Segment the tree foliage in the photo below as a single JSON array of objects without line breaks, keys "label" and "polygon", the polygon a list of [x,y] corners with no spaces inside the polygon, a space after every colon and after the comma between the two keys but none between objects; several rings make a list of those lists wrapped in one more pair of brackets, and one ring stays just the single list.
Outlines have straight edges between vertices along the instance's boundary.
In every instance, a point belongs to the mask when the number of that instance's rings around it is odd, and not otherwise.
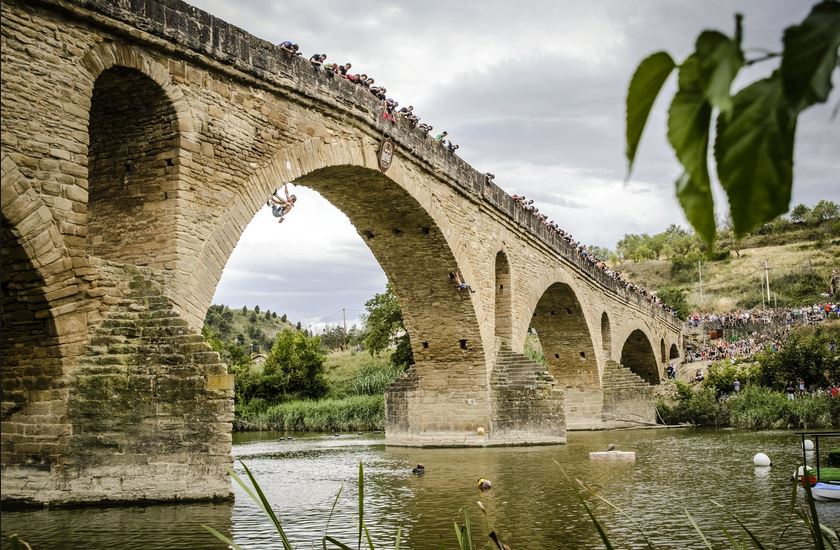
[{"label": "tree foliage", "polygon": [[278,333],[271,350],[263,366],[262,372],[249,371],[240,373],[241,381],[241,396],[245,402],[258,398],[270,403],[283,401],[292,398],[318,398],[326,393],[327,387],[324,377],[324,363],[326,358],[317,337],[309,337],[299,331],[285,330]]},{"label": "tree foliage", "polygon": [[394,365],[407,366],[413,363],[413,355],[408,334],[405,328],[400,307],[392,288],[389,283],[384,293],[377,294],[365,303],[366,312],[364,316],[365,328],[364,347],[373,355],[395,346],[395,350],[392,354],[391,360]]},{"label": "tree foliage", "polygon": [[807,386],[825,387],[835,381],[840,381],[840,352],[837,347],[840,342],[840,323],[830,323],[832,324],[801,327],[794,329],[780,350],[775,352],[769,351],[759,354],[757,358],[762,367],[760,380],[763,385],[782,391],[788,383],[794,383],[800,378],[804,380]]},{"label": "tree foliage", "polygon": [[[674,69],[678,68],[678,88],[668,111],[668,139],[684,169],[676,184],[677,197],[690,223],[708,244],[713,243],[716,227],[707,156],[713,118],[716,125],[714,154],[717,176],[728,197],[735,236],[740,236],[786,212],[789,206],[792,183],[793,148],[797,119],[802,110],[827,100],[832,89],[831,76],[837,66],[840,43],[840,2],[827,0],[815,5],[803,22],[784,30],[782,53],[772,52],[756,59],[746,59],[741,46],[742,28],[740,15],[736,15],[736,28],[733,37],[711,30],[703,31],[696,40],[695,50],[678,66],[667,52],[657,52],[642,60],[633,75],[628,89],[626,105],[626,153],[629,177],[641,137],[652,106],[663,85]],[[742,66],[781,56],[781,66],[768,77],[754,82],[731,96],[731,85]]]}]

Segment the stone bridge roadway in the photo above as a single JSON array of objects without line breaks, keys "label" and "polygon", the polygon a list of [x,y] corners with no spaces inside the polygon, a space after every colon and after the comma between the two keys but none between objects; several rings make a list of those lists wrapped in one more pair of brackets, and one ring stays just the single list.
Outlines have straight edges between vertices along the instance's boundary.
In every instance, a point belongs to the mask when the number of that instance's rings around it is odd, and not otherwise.
[{"label": "stone bridge roadway", "polygon": [[[232,377],[199,333],[224,267],[241,234],[274,187],[289,180],[316,190],[348,216],[385,271],[402,307],[416,362],[386,393],[386,442],[395,445],[479,445],[563,443],[568,429],[602,428],[654,420],[651,388],[663,375],[663,365],[681,350],[681,324],[636,295],[616,286],[481,174],[419,132],[383,120],[381,104],[362,89],[314,71],[304,59],[286,57],[274,46],[178,0],[2,0],[2,482],[5,501],[51,502],[226,497],[230,491],[225,469],[231,464]],[[521,355],[529,327],[536,329],[548,363],[547,371]],[[386,133],[396,144],[393,162],[383,173],[377,154]],[[458,293],[447,274],[458,267],[477,293]]]}]

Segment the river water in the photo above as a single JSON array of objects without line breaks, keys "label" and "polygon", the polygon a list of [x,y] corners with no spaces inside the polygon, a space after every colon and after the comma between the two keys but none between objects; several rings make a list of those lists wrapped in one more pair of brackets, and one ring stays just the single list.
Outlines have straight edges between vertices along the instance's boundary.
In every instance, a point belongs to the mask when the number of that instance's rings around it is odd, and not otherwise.
[{"label": "river water", "polygon": [[[463,520],[462,509],[468,512],[478,548],[491,548],[488,525],[512,548],[602,548],[597,533],[573,489],[578,478],[633,519],[629,519],[590,495],[585,499],[603,523],[617,548],[646,548],[645,535],[653,546],[668,548],[705,548],[686,515],[686,510],[715,547],[728,546],[723,529],[746,542],[746,535],[728,513],[733,513],[766,544],[785,548],[811,548],[804,525],[789,520],[790,476],[799,458],[798,437],[791,432],[752,432],[729,430],[660,429],[601,432],[570,432],[566,446],[471,449],[414,449],[385,447],[381,434],[329,435],[237,434],[233,453],[249,466],[277,511],[290,539],[297,548],[318,548],[336,493],[343,488],[328,530],[332,536],[355,548],[358,541],[358,465],[364,463],[364,517],[377,548],[392,548],[401,525],[401,548],[430,549],[457,547],[452,520]],[[10,533],[19,533],[35,548],[205,549],[226,547],[202,529],[201,524],[212,526],[246,548],[279,548],[279,539],[268,521],[240,488],[234,486],[235,501],[226,503],[2,512],[3,547]],[[605,449],[609,442],[636,453],[636,462],[590,462],[588,452]],[[840,527],[840,503],[817,504],[824,524]],[[774,462],[773,469],[755,469],[751,460],[756,452],[766,452]],[[481,494],[476,487],[478,477],[491,479],[494,488]],[[411,475],[411,465],[420,462],[427,466],[424,476]]]}]

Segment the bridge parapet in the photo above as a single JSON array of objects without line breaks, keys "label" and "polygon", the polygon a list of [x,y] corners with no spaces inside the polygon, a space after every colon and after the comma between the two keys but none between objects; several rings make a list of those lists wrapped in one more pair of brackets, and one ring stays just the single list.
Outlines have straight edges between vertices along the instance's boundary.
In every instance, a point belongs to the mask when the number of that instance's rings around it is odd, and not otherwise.
[{"label": "bridge parapet", "polygon": [[306,58],[289,56],[277,46],[206,12],[179,0],[38,0],[43,3],[59,7],[81,17],[90,17],[86,10],[117,20],[127,26],[122,31],[132,35],[131,28],[140,30],[209,58],[225,67],[232,67],[254,78],[264,86],[278,86],[292,92],[293,100],[321,104],[365,122],[374,135],[389,136],[400,147],[412,153],[413,159],[463,193],[480,197],[501,215],[513,221],[514,225],[537,239],[578,268],[581,272],[618,298],[667,324],[673,330],[680,331],[681,324],[674,316],[637,293],[629,290],[584,258],[565,239],[543,225],[536,215],[518,206],[510,195],[492,182],[487,182],[484,175],[420,131],[402,123],[394,124],[384,119],[382,103],[365,89],[342,78],[331,78],[311,66]]}]

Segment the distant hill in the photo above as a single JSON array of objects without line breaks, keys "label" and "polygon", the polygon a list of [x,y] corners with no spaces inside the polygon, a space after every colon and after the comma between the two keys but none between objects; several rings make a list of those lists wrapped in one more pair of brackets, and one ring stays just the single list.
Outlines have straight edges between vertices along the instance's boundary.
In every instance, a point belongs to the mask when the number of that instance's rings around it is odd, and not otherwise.
[{"label": "distant hill", "polygon": [[271,347],[277,333],[286,329],[295,329],[296,325],[288,321],[285,315],[258,308],[231,308],[225,305],[213,304],[208,310],[205,320],[205,328],[215,332],[223,343],[232,344],[247,345],[249,350],[253,352],[267,352]]},{"label": "distant hill", "polygon": [[[656,292],[671,292],[675,288],[684,292],[690,310],[714,311],[719,312],[742,308],[760,307],[766,288],[764,262],[768,265],[772,306],[784,307],[811,304],[826,298],[820,295],[828,290],[831,272],[834,268],[840,269],[840,221],[833,219],[813,225],[783,221],[762,227],[759,231],[738,241],[726,236],[719,239],[712,254],[699,254],[686,261],[687,254],[673,254],[655,259],[612,261],[612,266],[633,282]],[[701,301],[700,269],[703,280]]]}]

